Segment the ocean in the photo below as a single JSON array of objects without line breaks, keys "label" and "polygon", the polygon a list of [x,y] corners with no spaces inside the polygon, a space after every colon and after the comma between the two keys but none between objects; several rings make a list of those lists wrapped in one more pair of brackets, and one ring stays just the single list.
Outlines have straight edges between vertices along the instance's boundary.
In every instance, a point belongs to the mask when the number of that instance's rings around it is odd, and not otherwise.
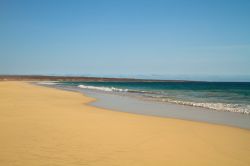
[{"label": "ocean", "polygon": [[191,106],[197,107],[201,107],[213,110],[222,111],[236,112],[246,114],[250,114],[250,82],[55,82],[56,86],[71,87],[101,92],[106,93],[113,93],[119,95],[125,95],[138,97],[146,100],[150,100],[158,102],[165,102]]}]

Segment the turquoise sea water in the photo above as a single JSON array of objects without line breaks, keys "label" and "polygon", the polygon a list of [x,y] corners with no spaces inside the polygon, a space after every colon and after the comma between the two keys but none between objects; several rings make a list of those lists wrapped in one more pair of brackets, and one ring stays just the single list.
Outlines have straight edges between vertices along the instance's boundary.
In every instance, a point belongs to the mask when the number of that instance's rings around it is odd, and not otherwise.
[{"label": "turquoise sea water", "polygon": [[97,91],[104,92],[114,93],[131,94],[135,95],[151,100],[162,102],[169,102],[178,104],[187,105],[198,107],[202,107],[215,110],[224,111],[237,112],[241,113],[250,114],[250,83],[246,82],[242,83],[230,82],[57,82],[56,84],[60,86],[65,86]]}]

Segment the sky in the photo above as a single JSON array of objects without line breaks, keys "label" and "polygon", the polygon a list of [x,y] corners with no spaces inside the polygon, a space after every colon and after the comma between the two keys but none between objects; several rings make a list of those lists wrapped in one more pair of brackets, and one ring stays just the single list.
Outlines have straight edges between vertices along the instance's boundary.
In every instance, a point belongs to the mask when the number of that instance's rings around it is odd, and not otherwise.
[{"label": "sky", "polygon": [[235,81],[239,80],[250,81],[250,0],[244,0],[126,0],[0,0],[0,74],[32,74],[55,75],[117,76],[123,77],[145,77],[173,79],[190,79],[197,80],[201,79],[230,80]]}]

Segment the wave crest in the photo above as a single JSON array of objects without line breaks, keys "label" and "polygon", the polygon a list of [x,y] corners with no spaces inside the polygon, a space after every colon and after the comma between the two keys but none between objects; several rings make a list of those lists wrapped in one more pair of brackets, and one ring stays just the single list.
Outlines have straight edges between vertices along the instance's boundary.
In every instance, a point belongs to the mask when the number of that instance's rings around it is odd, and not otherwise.
[{"label": "wave crest", "polygon": [[128,92],[128,89],[123,89],[111,87],[105,87],[91,86],[82,85],[78,85],[79,88],[87,89],[94,90],[99,90],[109,92],[115,91],[118,92]]},{"label": "wave crest", "polygon": [[45,85],[55,85],[59,83],[56,81],[41,81],[43,82],[39,82],[36,84]]}]

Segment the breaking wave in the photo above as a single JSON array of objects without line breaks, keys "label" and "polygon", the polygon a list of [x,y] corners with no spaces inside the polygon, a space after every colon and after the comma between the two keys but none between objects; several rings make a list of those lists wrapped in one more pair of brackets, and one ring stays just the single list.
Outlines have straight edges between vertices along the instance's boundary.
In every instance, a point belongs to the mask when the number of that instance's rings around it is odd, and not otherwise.
[{"label": "breaking wave", "polygon": [[43,82],[39,82],[36,84],[45,85],[55,85],[59,83],[55,81],[41,81]]},{"label": "breaking wave", "polygon": [[231,104],[225,103],[206,103],[196,102],[182,101],[178,100],[168,99],[164,98],[166,99],[162,99],[162,101],[167,102],[178,104],[192,106],[206,108],[214,110],[223,111],[234,112],[246,114],[250,114],[250,105]]},{"label": "breaking wave", "polygon": [[128,92],[128,89],[123,89],[111,87],[105,87],[91,86],[82,85],[78,85],[79,88],[87,89],[94,90],[99,90],[109,92],[115,91],[118,92]]}]

